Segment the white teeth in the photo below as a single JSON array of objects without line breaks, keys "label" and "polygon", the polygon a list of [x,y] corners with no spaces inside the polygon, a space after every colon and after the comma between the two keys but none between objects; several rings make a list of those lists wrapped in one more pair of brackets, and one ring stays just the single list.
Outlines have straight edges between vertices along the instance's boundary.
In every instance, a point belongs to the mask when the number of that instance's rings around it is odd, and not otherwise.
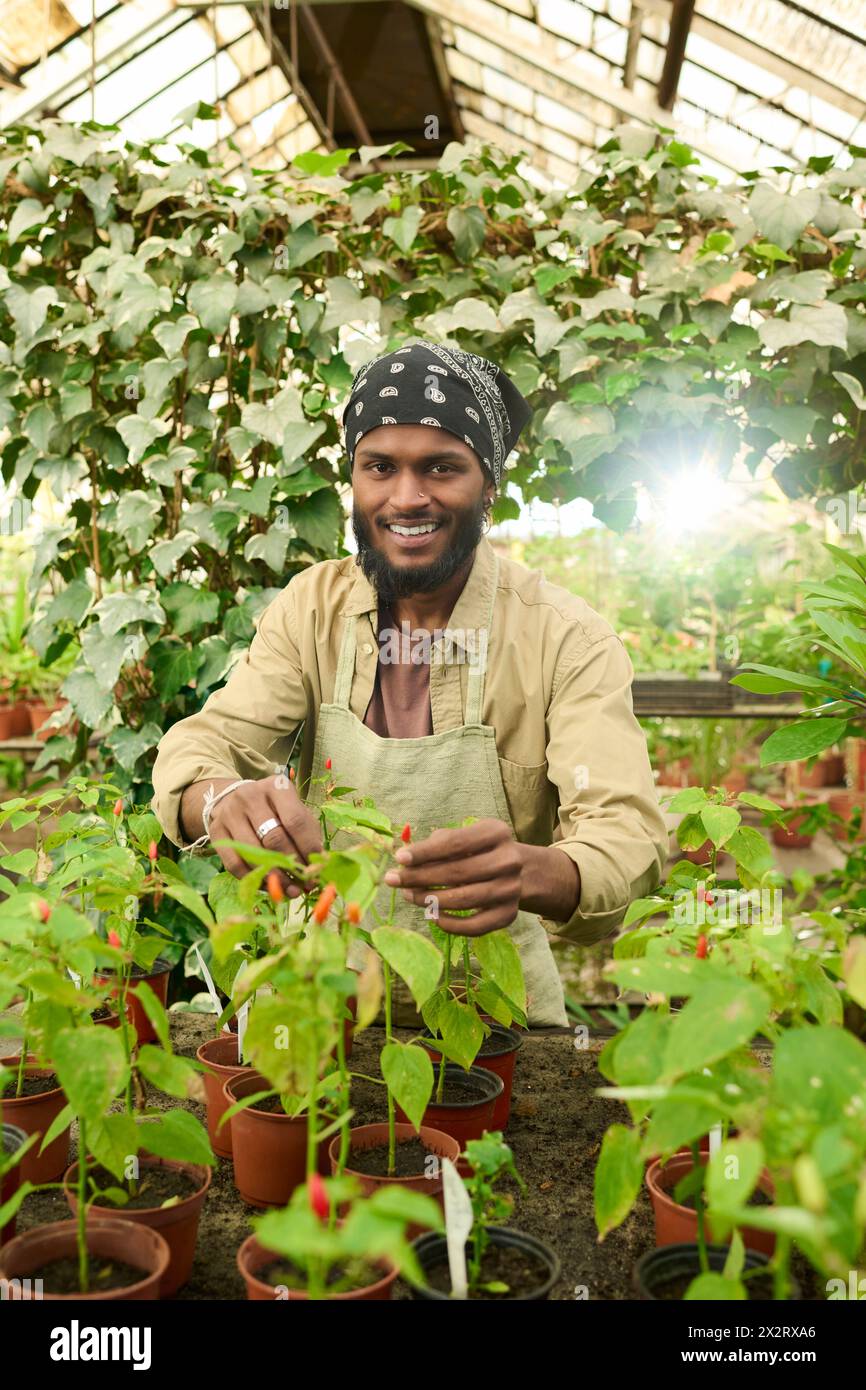
[{"label": "white teeth", "polygon": [[396,524],[390,524],[387,528],[401,535],[411,536],[429,533],[436,529],[439,524],[433,523],[428,523],[420,526],[412,527],[401,526]]}]

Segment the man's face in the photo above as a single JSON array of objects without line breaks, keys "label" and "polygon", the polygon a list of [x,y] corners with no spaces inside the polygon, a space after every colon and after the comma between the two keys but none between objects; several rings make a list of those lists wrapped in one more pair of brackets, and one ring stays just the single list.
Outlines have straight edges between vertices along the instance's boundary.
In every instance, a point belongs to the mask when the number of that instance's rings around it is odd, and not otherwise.
[{"label": "man's face", "polygon": [[494,496],[494,487],[474,450],[449,432],[428,425],[384,425],[364,435],[355,452],[353,471],[353,528],[358,548],[358,559],[367,578],[385,601],[437,589],[449,580],[470,557],[482,535],[486,502]]}]

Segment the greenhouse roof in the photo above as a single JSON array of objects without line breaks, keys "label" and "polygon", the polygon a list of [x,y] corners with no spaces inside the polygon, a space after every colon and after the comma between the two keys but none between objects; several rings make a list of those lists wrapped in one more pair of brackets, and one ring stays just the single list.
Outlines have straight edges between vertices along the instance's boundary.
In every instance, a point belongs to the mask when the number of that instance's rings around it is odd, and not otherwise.
[{"label": "greenhouse roof", "polygon": [[[824,0],[813,7],[790,0],[406,0],[359,0],[296,5],[293,0],[185,0],[0,0],[0,126],[53,116],[72,122],[116,123],[133,140],[153,139],[155,133],[214,147],[240,180],[244,165],[279,169],[304,151],[409,143],[400,163],[424,167],[435,164],[449,141],[478,137],[525,156],[523,171],[541,185],[567,183],[620,123],[661,124],[694,147],[711,173],[792,164],[866,142],[866,12],[861,0]],[[218,104],[219,121],[194,119],[198,102]]]}]

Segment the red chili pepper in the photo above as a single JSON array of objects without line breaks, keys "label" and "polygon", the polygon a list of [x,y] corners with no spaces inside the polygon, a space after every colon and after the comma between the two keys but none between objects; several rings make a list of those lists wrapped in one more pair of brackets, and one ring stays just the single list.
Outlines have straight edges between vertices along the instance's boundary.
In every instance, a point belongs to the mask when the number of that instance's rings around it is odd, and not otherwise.
[{"label": "red chili pepper", "polygon": [[325,762],[325,768],[330,771],[332,767],[332,761],[330,757],[328,757]]},{"label": "red chili pepper", "polygon": [[148,849],[148,857],[151,863],[155,864],[158,854],[157,843],[154,841],[150,841]]},{"label": "red chili pepper", "polygon": [[322,924],[328,915],[336,896],[336,889],[334,885],[329,883],[325,885],[318,898],[312,914],[313,920],[318,924]]},{"label": "red chili pepper", "polygon": [[710,893],[706,893],[705,897],[705,901],[708,906],[712,907],[715,901],[714,896]]},{"label": "red chili pepper", "polygon": [[697,958],[702,959],[706,958],[708,953],[708,941],[706,935],[702,934],[698,936],[695,954]]},{"label": "red chili pepper", "polygon": [[284,901],[285,895],[279,875],[275,869],[268,873],[266,882],[267,890],[273,902],[278,903]]},{"label": "red chili pepper", "polygon": [[307,1188],[310,1207],[314,1214],[321,1220],[326,1220],[329,1215],[329,1202],[323,1179],[317,1172],[312,1172],[307,1179]]},{"label": "red chili pepper", "polygon": [[107,938],[109,945],[118,949],[122,949],[122,943],[119,934],[112,928],[108,933]]},{"label": "red chili pepper", "polygon": [[114,804],[113,809],[113,814],[116,816],[120,816],[123,811],[123,802],[121,798],[118,798]]},{"label": "red chili pepper", "polygon": [[51,906],[45,899],[41,898],[37,902],[38,913],[39,917],[43,923],[47,923],[49,919],[51,911]]},{"label": "red chili pepper", "polygon": [[350,923],[357,925],[362,921],[362,914],[360,906],[356,901],[348,902],[346,915]]},{"label": "red chili pepper", "polygon": [[289,780],[294,781],[296,775],[295,770],[292,766],[289,770]]},{"label": "red chili pepper", "polygon": [[411,839],[411,828],[409,823],[406,823],[401,832],[400,837],[404,844],[408,844]]}]

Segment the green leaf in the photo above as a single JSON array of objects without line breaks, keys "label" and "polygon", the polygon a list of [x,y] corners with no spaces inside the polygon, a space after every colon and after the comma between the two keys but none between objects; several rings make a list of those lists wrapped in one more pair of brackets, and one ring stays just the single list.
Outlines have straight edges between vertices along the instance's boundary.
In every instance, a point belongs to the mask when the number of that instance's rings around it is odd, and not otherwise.
[{"label": "green leaf", "polygon": [[672,1079],[685,1073],[697,1071],[749,1042],[765,1023],[769,1014],[770,1000],[761,988],[744,979],[717,979],[705,980],[672,1023],[669,1034],[664,1072],[665,1076]]},{"label": "green leaf", "polygon": [[172,622],[175,632],[179,635],[184,635],[204,625],[216,621],[219,613],[219,598],[217,594],[183,583],[173,583],[162,589],[161,600]]},{"label": "green leaf", "polygon": [[789,724],[773,732],[761,745],[760,760],[762,767],[782,762],[798,761],[811,756],[835,744],[844,736],[848,723],[847,719],[819,717]]},{"label": "green leaf", "polygon": [[521,1011],[526,1011],[526,992],[524,976],[519,954],[507,930],[500,930],[476,937],[472,945],[472,950],[481,968],[482,977],[495,983],[508,998],[516,1003]]},{"label": "green leaf", "polygon": [[407,984],[419,1009],[437,986],[443,966],[443,956],[437,947],[425,937],[410,929],[385,926],[379,928],[372,933],[372,941],[379,954]]},{"label": "green leaf", "polygon": [[[164,1007],[146,980],[141,980],[136,983],[135,994],[167,1055],[171,1055],[171,1045],[168,1020]],[[174,1091],[170,1093],[186,1097],[187,1090],[180,1092]]]},{"label": "green leaf", "polygon": [[466,262],[471,261],[484,242],[486,227],[486,217],[482,208],[475,206],[464,207],[452,207],[447,215],[446,225],[454,238],[456,254],[459,260]]},{"label": "green leaf", "polygon": [[203,327],[215,335],[223,334],[228,327],[238,294],[238,286],[233,276],[225,271],[203,277],[191,286],[187,296],[187,302],[190,310],[197,315]]},{"label": "green leaf", "polygon": [[642,1185],[644,1174],[644,1167],[641,1155],[641,1131],[614,1123],[606,1130],[594,1176],[594,1197],[596,1225],[601,1239],[625,1220],[632,1208]]},{"label": "green leaf", "polygon": [[748,1297],[746,1287],[740,1280],[728,1278],[722,1273],[710,1271],[696,1276],[691,1282],[683,1296],[683,1301],[747,1301]]},{"label": "green leaf", "polygon": [[129,1071],[119,1031],[97,1026],[84,1028],[63,1028],[55,1036],[52,1048],[52,1063],[60,1083],[77,1116],[89,1121],[100,1119],[111,1103],[123,1090],[128,1079]]},{"label": "green leaf", "polygon": [[817,214],[820,203],[820,193],[814,189],[804,189],[796,194],[783,193],[768,182],[762,180],[755,184],[749,200],[749,212],[756,224],[760,233],[781,249],[787,252]]},{"label": "green leaf", "polygon": [[429,1055],[422,1047],[396,1042],[385,1044],[381,1054],[381,1071],[389,1090],[416,1130],[420,1129],[425,1111],[431,1096],[434,1084],[434,1069]]},{"label": "green leaf", "polygon": [[160,1157],[207,1166],[215,1166],[216,1160],[209,1142],[206,1129],[196,1117],[184,1110],[169,1110],[156,1119],[147,1118],[138,1122],[138,1136],[141,1147]]},{"label": "green leaf", "polygon": [[731,807],[710,804],[704,807],[701,813],[701,819],[709,837],[718,850],[739,827],[741,823],[741,817],[738,811]]},{"label": "green leaf", "polygon": [[[174,1055],[150,1044],[145,1044],[138,1050],[137,1065],[143,1075],[160,1090],[180,1099],[186,1099],[190,1093],[190,1084],[196,1076],[196,1068],[186,1059]],[[141,986],[136,991],[140,998]]]},{"label": "green leaf", "polygon": [[473,1064],[484,1039],[484,1028],[476,1009],[451,997],[439,1011],[437,1021],[439,1031],[448,1050],[448,1056],[467,1069]]},{"label": "green leaf", "polygon": [[757,1139],[733,1138],[724,1142],[708,1162],[705,1179],[705,1195],[708,1206],[714,1211],[721,1213],[733,1208],[746,1205],[757,1184],[765,1163],[764,1147]]}]

